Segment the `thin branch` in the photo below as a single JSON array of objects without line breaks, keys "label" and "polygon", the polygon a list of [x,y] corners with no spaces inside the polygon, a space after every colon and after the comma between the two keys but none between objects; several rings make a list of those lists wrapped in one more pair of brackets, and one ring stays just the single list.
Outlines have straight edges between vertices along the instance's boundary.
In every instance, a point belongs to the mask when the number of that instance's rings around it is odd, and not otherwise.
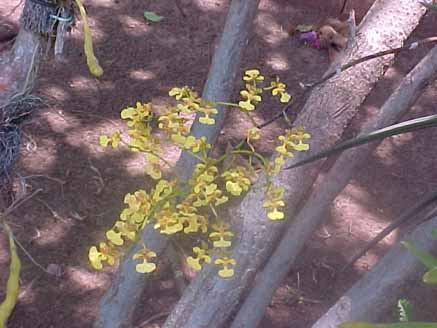
[{"label": "thin branch", "polygon": [[403,224],[405,222],[412,219],[419,213],[431,204],[437,201],[437,190],[427,197],[408,210],[407,210],[398,218],[391,223],[379,233],[370,241],[366,245],[361,251],[357,254],[342,268],[342,272],[349,268],[360,258],[369,250],[372,248],[393,231]]},{"label": "thin branch", "polygon": [[358,59],[352,61],[342,66],[336,71],[329,74],[318,81],[314,83],[304,86],[307,88],[312,89],[317,86],[325,82],[339,73],[359,64],[376,58],[385,56],[391,54],[397,54],[402,51],[407,50],[412,50],[422,45],[437,42],[437,36],[429,37],[418,41],[412,42],[400,47],[395,48],[382,51],[362,57]]},{"label": "thin branch", "polygon": [[[341,72],[343,72],[359,64],[376,58],[385,56],[391,54],[396,54],[402,51],[407,50],[411,50],[415,49],[419,46],[431,43],[437,42],[437,36],[434,36],[417,41],[409,43],[401,47],[391,49],[382,51],[362,57],[358,59],[352,61],[342,66],[337,70],[327,75],[321,79],[315,82],[310,84],[306,84],[302,85],[304,92],[303,96],[315,88],[317,86],[327,81]],[[267,121],[256,126],[261,129],[271,124],[288,112],[292,107],[291,103],[285,106],[283,110]]]},{"label": "thin branch", "polygon": [[10,215],[11,213],[25,202],[29,200],[35,196],[37,194],[43,190],[44,189],[39,188],[29,195],[23,197],[14,201],[2,214],[1,212],[1,216],[5,217]]}]

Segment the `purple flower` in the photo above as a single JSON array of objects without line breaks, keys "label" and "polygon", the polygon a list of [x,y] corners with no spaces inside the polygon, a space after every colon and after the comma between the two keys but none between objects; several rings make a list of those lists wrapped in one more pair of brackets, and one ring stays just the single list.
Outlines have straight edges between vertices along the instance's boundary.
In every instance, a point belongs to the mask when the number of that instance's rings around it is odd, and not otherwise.
[{"label": "purple flower", "polygon": [[315,31],[311,31],[309,32],[305,32],[300,34],[299,38],[301,42],[306,42],[312,46],[313,48],[320,49],[321,45],[320,46],[320,41]]}]

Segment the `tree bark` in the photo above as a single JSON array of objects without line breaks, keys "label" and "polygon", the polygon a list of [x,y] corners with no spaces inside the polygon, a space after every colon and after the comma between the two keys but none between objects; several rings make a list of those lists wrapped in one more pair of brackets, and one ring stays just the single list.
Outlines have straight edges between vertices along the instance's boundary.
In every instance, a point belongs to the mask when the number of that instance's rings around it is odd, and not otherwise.
[{"label": "tree bark", "polygon": [[[259,0],[233,0],[231,4],[221,40],[215,53],[207,80],[202,95],[204,99],[215,101],[229,101],[232,94],[235,78],[239,71],[243,51],[247,43],[253,20],[257,10]],[[101,302],[97,319],[94,328],[130,327],[133,313],[139,298],[144,290],[147,277],[135,271],[135,264],[131,257],[140,247],[138,242],[125,256],[110,288],[104,296]],[[208,141],[213,144],[218,136],[225,118],[225,108],[219,108],[219,113],[215,117],[216,125],[207,125],[199,124],[197,118],[191,129],[191,134],[197,137],[206,136]],[[143,232],[141,238],[147,246],[160,256],[167,245],[167,239],[150,227],[146,227]],[[182,184],[190,177],[197,161],[183,152],[175,167]]]},{"label": "tree bark", "polygon": [[10,102],[12,98],[16,97],[18,95],[23,95],[30,90],[33,85],[41,55],[41,45],[42,39],[40,35],[26,30],[22,28],[19,32],[12,49],[4,53],[0,58],[0,108],[2,108]]},{"label": "tree bark", "polygon": [[[264,268],[257,276],[253,287],[232,324],[231,328],[252,327],[257,327],[263,316],[265,310],[278,286],[286,276],[307,240],[323,219],[335,197],[342,191],[352,177],[381,142],[374,142],[344,152],[325,176],[319,186],[313,192],[287,230],[281,241]],[[385,127],[398,121],[411,107],[421,94],[426,84],[432,81],[437,70],[437,47],[434,47],[427,55],[402,81],[380,110],[378,114],[363,127],[361,134],[366,134],[377,129]]]},{"label": "tree bark", "polygon": [[[285,227],[285,222],[275,222],[267,220],[265,210],[262,206],[264,195],[261,178],[259,183],[248,192],[238,208],[232,212],[232,220],[239,223],[241,233],[235,238],[233,256],[237,263],[233,278],[223,279],[217,276],[217,271],[212,265],[204,268],[191,283],[165,323],[165,328],[222,327],[230,315],[234,311],[245,291],[249,286],[258,270],[268,257]],[[355,67],[342,73],[313,91],[295,125],[303,125],[312,135],[310,142],[312,151],[318,151],[331,145],[338,141],[346,125],[355,114],[359,106],[392,60],[393,56],[386,56]],[[425,11],[421,5],[407,0],[378,0],[373,6],[362,22],[357,39],[358,46],[346,53],[345,59],[357,58],[371,53],[400,45],[416,26]],[[281,172],[275,179],[275,184],[285,188],[286,211],[288,218],[293,217],[300,201],[304,198],[318,175],[322,161],[305,167]],[[334,114],[340,108],[344,108],[342,115],[334,118]],[[298,160],[305,154],[296,154],[294,158]],[[294,162],[290,160],[285,165],[290,165]]]},{"label": "tree bark", "polygon": [[[425,266],[421,263],[400,244],[398,244],[384,256],[382,260],[378,263],[372,271],[367,274],[358,282],[344,295],[339,300],[329,311],[314,324],[311,328],[337,328],[338,325],[346,321],[365,321],[376,322],[391,307],[395,304],[396,300],[401,296],[403,282],[408,279],[420,279],[425,270]],[[420,225],[411,235],[407,240],[416,246],[424,250],[432,253],[437,250],[437,239],[431,235],[431,231],[437,227],[437,215],[430,220]]]}]

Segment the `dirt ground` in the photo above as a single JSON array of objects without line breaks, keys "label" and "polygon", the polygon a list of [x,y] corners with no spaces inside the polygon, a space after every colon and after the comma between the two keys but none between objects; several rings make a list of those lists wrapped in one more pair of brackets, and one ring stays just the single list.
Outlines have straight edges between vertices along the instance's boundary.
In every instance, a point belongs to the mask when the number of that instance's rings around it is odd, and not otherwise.
[{"label": "dirt ground", "polygon": [[[222,0],[181,0],[184,17],[173,1],[119,0],[86,0],[94,38],[96,53],[105,71],[104,76],[98,81],[88,74],[82,47],[83,40],[79,28],[73,31],[66,46],[67,62],[57,64],[49,54],[42,66],[35,93],[44,99],[47,106],[37,112],[24,128],[21,155],[15,171],[16,186],[23,181],[28,191],[42,188],[42,192],[15,212],[11,225],[18,239],[44,268],[54,263],[62,268],[63,275],[56,279],[40,270],[23,255],[22,285],[18,303],[9,323],[8,328],[92,327],[99,300],[110,283],[112,271],[108,269],[98,273],[91,269],[87,260],[88,248],[99,240],[121,211],[123,195],[149,183],[143,176],[140,161],[128,152],[102,150],[98,144],[98,136],[122,127],[119,117],[120,109],[139,101],[165,102],[167,91],[174,86],[189,85],[200,91],[206,78],[213,53],[222,29],[229,2]],[[261,327],[309,327],[358,279],[371,268],[384,253],[402,235],[398,230],[364,257],[348,272],[332,277],[367,241],[407,208],[437,187],[437,154],[431,150],[437,143],[437,134],[434,129],[387,139],[375,152],[332,205],[324,224],[309,241],[297,264],[280,287],[266,313]],[[254,31],[245,54],[242,70],[257,66],[267,76],[279,75],[287,84],[290,92],[297,100],[302,94],[298,82],[315,82],[329,64],[325,53],[301,45],[286,33],[290,25],[315,24],[327,16],[336,16],[341,1],[262,0]],[[178,298],[171,276],[165,273],[145,292],[136,315],[137,328],[159,327]],[[356,127],[365,120],[368,114],[378,109],[403,76],[423,57],[427,49],[419,49],[401,55],[362,106],[359,116],[351,126]],[[425,287],[416,280],[406,283],[405,295],[414,305],[414,319],[437,321],[437,313],[431,307],[437,296],[437,291]],[[230,113],[220,141],[221,145],[239,139],[248,123],[244,116]],[[413,107],[408,118],[434,113],[437,94],[434,82]],[[19,0],[3,0],[0,4],[0,25],[16,26],[21,9]],[[281,134],[284,125],[279,121],[265,129],[260,147],[265,154],[271,152],[277,135]],[[428,13],[420,26],[409,39],[414,40],[433,35],[437,25],[437,15]],[[5,286],[8,267],[7,243],[4,235],[0,235],[0,286]],[[348,8],[354,7],[360,20],[371,4],[372,0],[348,0]],[[143,17],[144,10],[155,11],[165,17],[160,23],[147,25]],[[277,108],[268,103],[255,117],[260,122],[274,115]],[[387,314],[386,320],[397,320],[394,312]],[[141,323],[158,313],[156,319],[146,324]],[[169,160],[177,159],[170,153]]]}]

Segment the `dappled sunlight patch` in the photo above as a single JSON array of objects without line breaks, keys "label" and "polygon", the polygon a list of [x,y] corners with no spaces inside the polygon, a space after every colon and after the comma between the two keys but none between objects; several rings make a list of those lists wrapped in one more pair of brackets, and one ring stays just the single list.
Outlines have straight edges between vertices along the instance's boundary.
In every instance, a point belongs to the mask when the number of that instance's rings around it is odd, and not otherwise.
[{"label": "dappled sunlight patch", "polygon": [[54,85],[52,85],[46,87],[41,90],[42,93],[49,96],[49,97],[53,98],[58,101],[67,101],[70,97],[68,93],[63,89],[58,86]]},{"label": "dappled sunlight patch", "polygon": [[120,15],[119,17],[119,21],[124,32],[130,36],[137,37],[144,37],[144,34],[152,31],[153,30],[153,26],[145,24],[144,18],[141,14],[140,10],[139,12],[138,11],[139,15],[138,17],[134,17],[126,15]]},{"label": "dappled sunlight patch", "polygon": [[53,167],[57,160],[56,141],[52,139],[41,139],[37,140],[34,140],[28,144],[29,148],[26,147],[26,149],[20,158],[20,167],[30,172],[48,172]]},{"label": "dappled sunlight patch", "polygon": [[[92,14],[88,16],[88,21],[90,28],[92,32],[92,37],[93,43],[106,40],[108,36],[107,35],[103,30],[103,25],[102,27],[98,26],[101,25]],[[77,41],[83,42],[84,36],[82,32],[83,30],[83,21],[78,21],[76,27],[69,36],[69,38],[71,38]],[[98,53],[98,45],[96,48]]]},{"label": "dappled sunlight patch", "polygon": [[53,244],[58,244],[62,243],[67,236],[70,230],[74,225],[71,221],[66,221],[53,223],[52,218],[45,220],[46,224],[41,228],[38,229],[37,236],[33,238],[34,243],[40,246],[47,246]]},{"label": "dappled sunlight patch", "polygon": [[141,69],[132,70],[129,74],[129,77],[136,80],[141,81],[145,81],[155,79],[156,77],[155,73],[154,73],[151,71],[139,68]]},{"label": "dappled sunlight patch", "polygon": [[89,94],[91,92],[97,92],[97,86],[96,88],[95,78],[89,75],[87,76],[78,76],[72,77],[72,78],[69,83],[69,86],[74,89],[76,90],[74,91],[84,92]]},{"label": "dappled sunlight patch", "polygon": [[80,122],[76,118],[69,114],[61,110],[57,111],[58,112],[48,111],[45,112],[41,115],[43,116],[53,132],[60,133],[65,133],[69,130],[74,128],[80,126]]},{"label": "dappled sunlight patch", "polygon": [[200,10],[205,11],[220,11],[224,10],[228,2],[227,1],[219,0],[195,0],[193,1]]},{"label": "dappled sunlight patch", "polygon": [[390,166],[394,165],[397,161],[396,155],[395,154],[397,150],[397,148],[395,144],[391,142],[390,143],[390,139],[381,143],[381,145],[375,150],[374,155],[380,163],[381,163],[386,166]]},{"label": "dappled sunlight patch", "polygon": [[393,136],[389,139],[391,143],[397,147],[401,147],[408,144],[408,143],[413,141],[414,135],[414,133],[410,132],[411,133],[406,133],[394,136]]},{"label": "dappled sunlight patch", "polygon": [[[376,265],[383,255],[379,253],[379,255],[375,253],[375,250],[369,250],[366,254],[356,261],[353,266],[356,271],[357,269],[357,272],[364,273],[368,272],[368,271]],[[382,240],[380,245],[389,246],[390,246],[394,244],[394,242],[386,243],[388,242],[383,241]]]},{"label": "dappled sunlight patch", "polygon": [[82,126],[82,128],[76,128],[69,131],[65,138],[66,143],[73,147],[78,147],[86,151],[91,154],[92,153],[95,158],[100,158],[103,152],[101,147],[99,144],[99,135],[103,133],[107,134],[111,134],[115,132],[122,127],[119,121],[111,121],[107,119],[103,119],[98,123],[94,124],[94,128],[92,129],[88,126]]},{"label": "dappled sunlight patch", "polygon": [[273,70],[278,71],[285,71],[290,69],[287,57],[284,54],[280,53],[273,53],[267,58],[266,62]]},{"label": "dappled sunlight patch", "polygon": [[289,38],[288,34],[270,13],[260,13],[255,22],[257,35],[265,42],[272,46],[276,46],[283,42]]},{"label": "dappled sunlight patch", "polygon": [[112,8],[117,9],[115,8],[119,7],[119,6],[116,1],[112,0],[93,0],[93,4],[96,6],[107,8]]},{"label": "dappled sunlight patch", "polygon": [[37,298],[37,293],[35,290],[34,285],[36,280],[31,280],[30,282],[25,284],[26,285],[20,285],[20,291],[18,297],[20,304],[31,304],[35,302]]},{"label": "dappled sunlight patch", "polygon": [[66,277],[75,285],[82,290],[104,289],[110,286],[110,279],[109,274],[102,272],[90,271],[86,269],[80,267],[74,266],[68,266],[66,269]]},{"label": "dappled sunlight patch", "polygon": [[[144,154],[138,153],[137,154],[129,153],[130,156],[124,160],[123,164],[126,170],[126,174],[127,174],[133,177],[139,176],[144,176],[144,169],[148,164],[144,157]],[[166,149],[164,158],[170,163],[173,164],[171,168],[166,165],[162,165],[162,171],[166,174],[170,172],[180,155],[181,151],[175,147],[167,146],[162,147]]]},{"label": "dappled sunlight patch", "polygon": [[[349,218],[350,224],[349,226],[344,226],[343,230],[353,234],[357,239],[365,241],[372,238],[388,224],[388,220],[393,218],[381,208],[376,207],[374,201],[367,191],[360,187],[350,183],[345,189],[335,200],[332,209],[332,217],[341,218]],[[381,242],[382,244],[386,243],[391,244],[395,241],[396,233],[393,233]]]}]

